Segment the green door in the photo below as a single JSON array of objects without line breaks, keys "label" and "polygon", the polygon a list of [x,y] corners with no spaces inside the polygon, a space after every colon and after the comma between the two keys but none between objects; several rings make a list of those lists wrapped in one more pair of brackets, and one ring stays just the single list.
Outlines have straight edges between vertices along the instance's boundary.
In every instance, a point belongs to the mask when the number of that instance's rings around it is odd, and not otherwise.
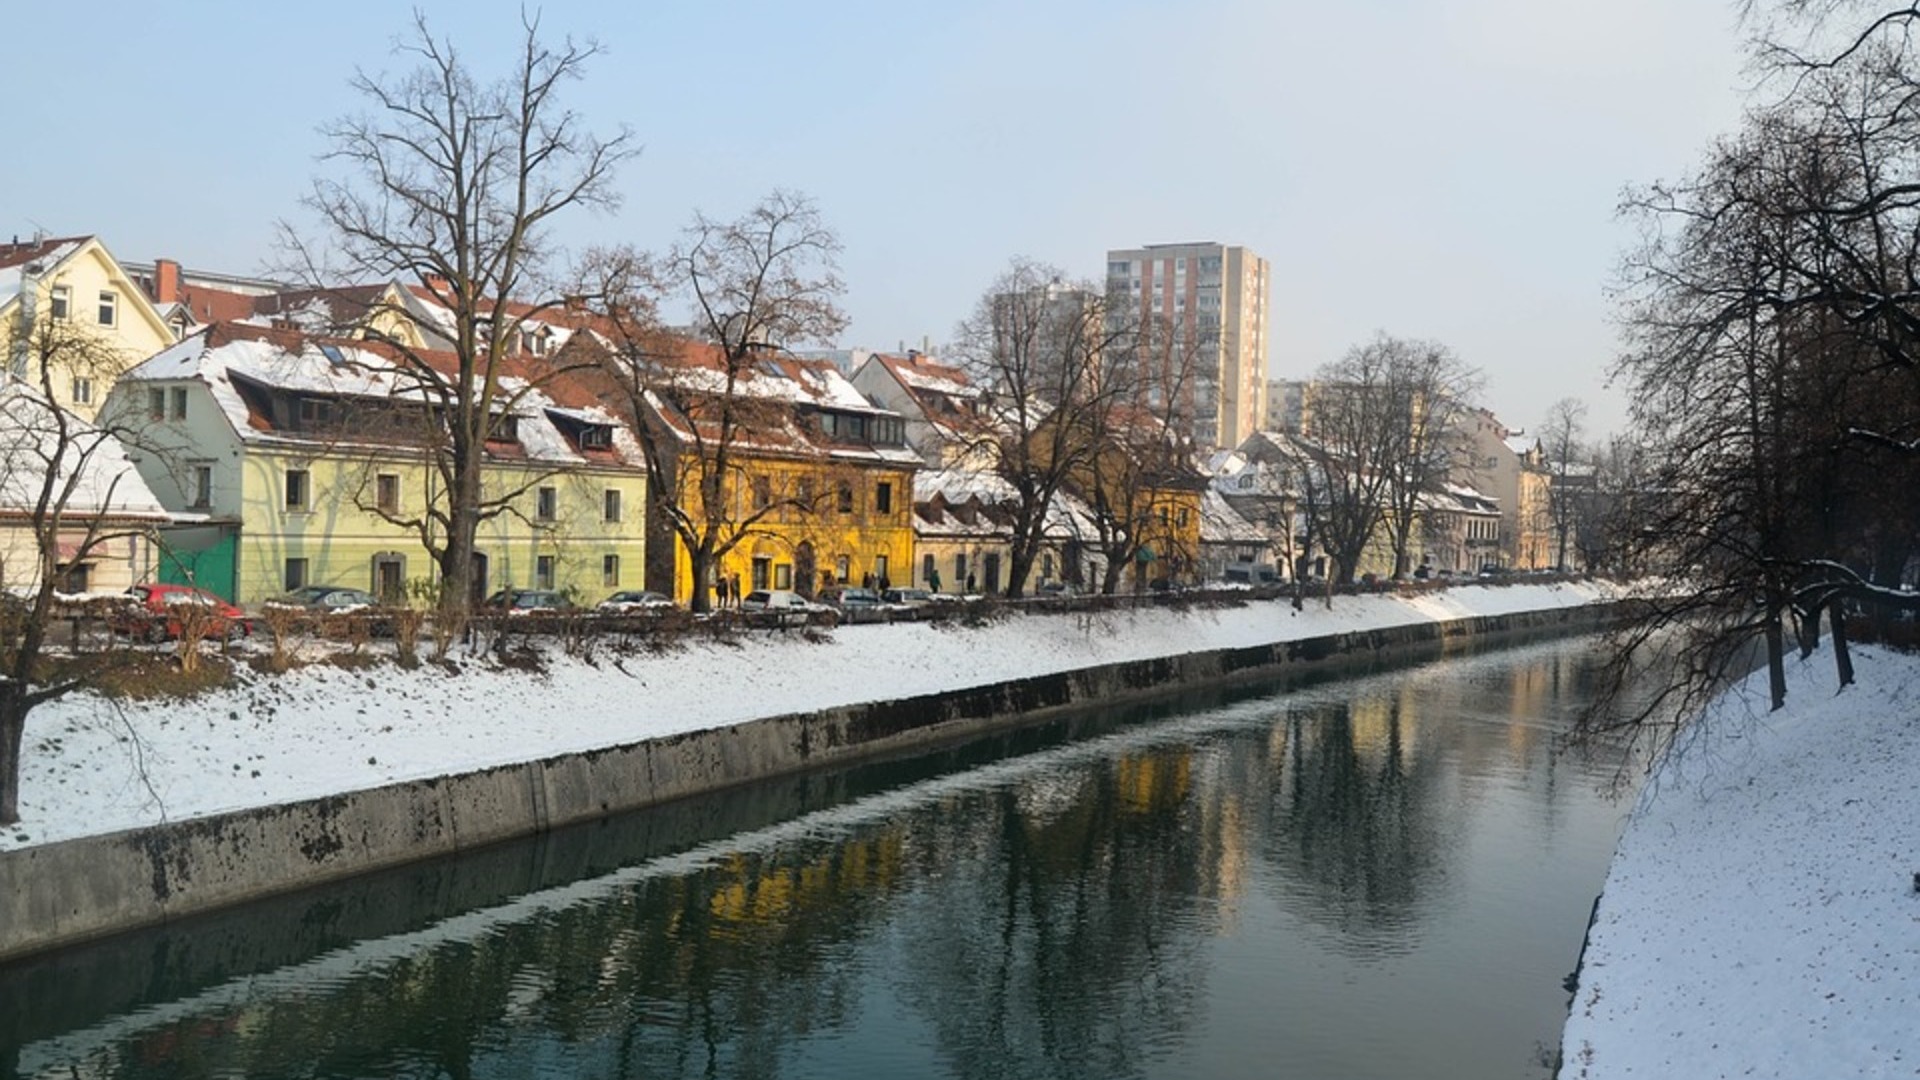
[{"label": "green door", "polygon": [[205,531],[197,529],[162,534],[158,575],[159,582],[193,585],[231,601],[236,601],[237,533],[222,529],[209,545],[197,546],[194,542],[203,538],[193,534]]}]

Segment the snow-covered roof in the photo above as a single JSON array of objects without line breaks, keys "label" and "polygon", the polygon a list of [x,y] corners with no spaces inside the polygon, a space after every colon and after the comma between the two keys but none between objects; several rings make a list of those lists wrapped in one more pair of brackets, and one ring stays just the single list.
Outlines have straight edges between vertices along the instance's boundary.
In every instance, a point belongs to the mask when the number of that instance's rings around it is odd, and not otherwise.
[{"label": "snow-covered roof", "polygon": [[5,307],[20,294],[28,273],[42,274],[50,272],[69,259],[94,237],[88,236],[66,238],[46,239],[0,245],[0,307]]},{"label": "snow-covered roof", "polygon": [[[426,404],[434,400],[420,379],[380,349],[349,341],[327,340],[233,324],[219,324],[191,335],[132,369],[120,381],[134,385],[142,381],[194,380],[206,385],[232,429],[244,442],[312,441],[313,436],[279,430],[262,417],[246,395],[247,384],[284,392]],[[596,405],[557,402],[552,395],[557,384],[508,375],[498,379],[501,393],[517,422],[516,440],[526,459],[562,464],[581,464],[593,459],[578,450],[554,422],[553,414],[587,424],[612,425],[615,464],[637,465],[643,458],[636,438],[612,413]],[[328,444],[345,445],[337,433],[326,434]]]},{"label": "snow-covered roof", "polygon": [[1202,543],[1263,544],[1269,539],[1266,533],[1249,522],[1241,515],[1217,491],[1209,490],[1203,494],[1200,512],[1200,538]]},{"label": "snow-covered roof", "polygon": [[63,486],[71,479],[74,484],[65,502],[65,513],[167,520],[169,516],[135,469],[123,444],[113,435],[69,413],[61,413],[30,389],[16,383],[0,387],[0,510],[16,512],[31,511],[45,477],[52,472]]}]

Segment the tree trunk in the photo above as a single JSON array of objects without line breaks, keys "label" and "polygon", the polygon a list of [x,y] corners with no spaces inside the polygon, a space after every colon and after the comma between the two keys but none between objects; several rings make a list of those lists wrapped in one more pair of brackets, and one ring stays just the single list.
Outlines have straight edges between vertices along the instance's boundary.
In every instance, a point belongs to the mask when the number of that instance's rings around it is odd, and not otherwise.
[{"label": "tree trunk", "polygon": [[1854,675],[1850,654],[1843,603],[1840,598],[1836,597],[1829,602],[1828,609],[1838,679],[1841,686],[1853,685]]},{"label": "tree trunk", "polygon": [[1787,691],[1784,670],[1784,634],[1782,626],[1780,609],[1776,607],[1770,611],[1765,627],[1765,635],[1769,676],[1771,711],[1784,707]]},{"label": "tree trunk", "polygon": [[19,797],[24,727],[28,710],[26,702],[27,686],[21,682],[10,680],[0,684],[0,825],[10,825],[19,821]]}]

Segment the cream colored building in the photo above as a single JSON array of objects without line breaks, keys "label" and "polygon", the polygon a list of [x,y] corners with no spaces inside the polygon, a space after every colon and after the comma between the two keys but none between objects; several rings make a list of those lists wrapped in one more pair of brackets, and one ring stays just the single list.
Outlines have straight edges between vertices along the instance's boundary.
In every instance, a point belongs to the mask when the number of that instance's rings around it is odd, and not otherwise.
[{"label": "cream colored building", "polygon": [[173,342],[173,333],[136,282],[95,236],[0,242],[0,351],[8,378],[23,378],[39,389],[39,364],[33,357],[34,327],[55,327],[65,345],[45,349],[52,403],[69,412],[92,421],[119,374]]},{"label": "cream colored building", "polygon": [[1552,566],[1553,550],[1548,510],[1550,475],[1537,439],[1505,426],[1490,410],[1469,408],[1462,413],[1470,459],[1455,481],[1484,493],[1498,504],[1501,524],[1498,548],[1500,564],[1511,569],[1542,569]]},{"label": "cream colored building", "polygon": [[1129,297],[1144,319],[1169,320],[1182,340],[1199,342],[1198,377],[1192,384],[1190,408],[1195,442],[1205,448],[1234,448],[1262,427],[1266,421],[1269,353],[1270,270],[1268,262],[1244,246],[1185,242],[1107,252],[1108,294]]}]

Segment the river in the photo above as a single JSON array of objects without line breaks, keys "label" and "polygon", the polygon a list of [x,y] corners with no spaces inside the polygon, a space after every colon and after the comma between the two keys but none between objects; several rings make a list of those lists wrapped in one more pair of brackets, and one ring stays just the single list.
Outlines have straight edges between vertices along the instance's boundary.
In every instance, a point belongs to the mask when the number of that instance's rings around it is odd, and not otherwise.
[{"label": "river", "polygon": [[0,1066],[10,1075],[42,1078],[436,1077],[1469,1078],[1548,1077],[1584,927],[1628,804],[1605,791],[1623,767],[1619,754],[1565,749],[1560,740],[1593,681],[1594,643],[1569,640],[1443,659],[1356,679],[1271,684],[1075,716],[914,758],[773,782],[305,893],[0,968]]}]

